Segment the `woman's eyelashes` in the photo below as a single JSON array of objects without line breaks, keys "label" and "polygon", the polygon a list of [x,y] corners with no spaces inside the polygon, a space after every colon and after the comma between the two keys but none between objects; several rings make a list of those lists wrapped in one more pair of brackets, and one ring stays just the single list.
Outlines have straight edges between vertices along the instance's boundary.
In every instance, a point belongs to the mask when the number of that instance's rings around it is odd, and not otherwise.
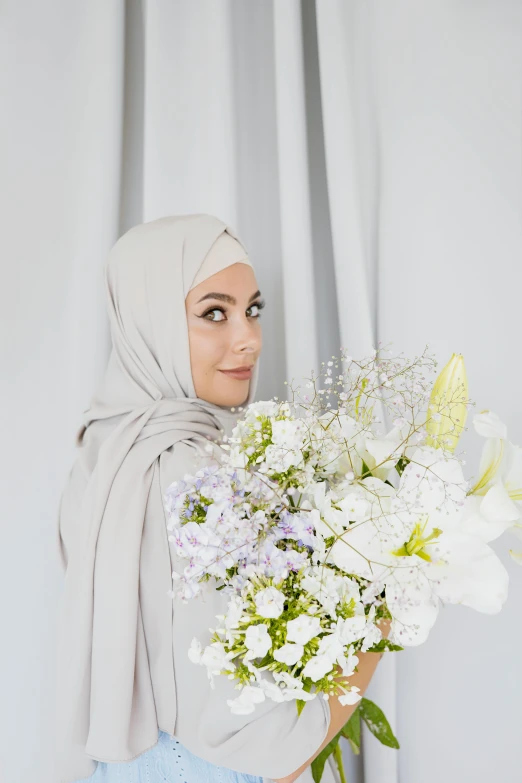
[{"label": "woman's eyelashes", "polygon": [[[222,322],[227,319],[219,319],[215,318],[217,317],[207,318],[211,313],[219,312],[225,315],[226,313],[226,309],[222,307],[212,307],[204,312],[203,314],[197,317],[206,318],[206,319],[217,323]],[[246,312],[255,308],[257,309],[257,313],[249,317],[256,318],[261,318],[261,311],[265,306],[265,300],[260,300],[250,305]]]}]

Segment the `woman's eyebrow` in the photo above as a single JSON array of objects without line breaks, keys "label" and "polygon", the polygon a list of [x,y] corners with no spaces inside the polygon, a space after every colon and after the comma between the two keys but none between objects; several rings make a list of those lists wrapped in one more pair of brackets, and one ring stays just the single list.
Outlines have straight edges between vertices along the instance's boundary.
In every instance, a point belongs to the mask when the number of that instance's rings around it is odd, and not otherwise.
[{"label": "woman's eyebrow", "polygon": [[[235,305],[236,301],[235,297],[224,293],[210,292],[205,295],[199,299],[197,303],[199,303],[207,299],[217,299]],[[254,294],[251,295],[248,301],[249,303],[262,294],[258,289]]]}]

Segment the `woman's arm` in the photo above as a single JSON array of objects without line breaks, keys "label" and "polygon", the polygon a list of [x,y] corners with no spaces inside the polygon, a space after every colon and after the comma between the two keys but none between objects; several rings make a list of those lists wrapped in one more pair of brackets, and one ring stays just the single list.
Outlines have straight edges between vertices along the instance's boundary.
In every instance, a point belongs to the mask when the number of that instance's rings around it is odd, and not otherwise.
[{"label": "woman's arm", "polygon": [[[336,735],[349,719],[359,704],[342,706],[337,696],[330,696],[329,700],[330,712],[331,717],[328,731],[322,743],[312,756],[294,772],[282,778],[274,778],[274,783],[293,783]],[[374,652],[356,652],[359,662],[357,666],[358,671],[349,678],[349,684],[357,686],[359,695],[363,696],[383,654]],[[387,636],[391,622],[387,620],[381,623],[383,636]],[[337,666],[337,672],[341,674],[341,669]],[[319,694],[316,698],[323,698]]]}]

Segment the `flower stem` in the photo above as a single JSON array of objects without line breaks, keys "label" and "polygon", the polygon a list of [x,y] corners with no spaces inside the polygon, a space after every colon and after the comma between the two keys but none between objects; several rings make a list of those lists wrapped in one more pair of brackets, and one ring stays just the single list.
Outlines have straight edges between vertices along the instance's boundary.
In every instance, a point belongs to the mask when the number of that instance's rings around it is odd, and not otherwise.
[{"label": "flower stem", "polygon": [[347,783],[343,764],[342,755],[342,751],[340,745],[340,740],[334,748],[333,755],[339,772],[340,778],[341,783]]}]

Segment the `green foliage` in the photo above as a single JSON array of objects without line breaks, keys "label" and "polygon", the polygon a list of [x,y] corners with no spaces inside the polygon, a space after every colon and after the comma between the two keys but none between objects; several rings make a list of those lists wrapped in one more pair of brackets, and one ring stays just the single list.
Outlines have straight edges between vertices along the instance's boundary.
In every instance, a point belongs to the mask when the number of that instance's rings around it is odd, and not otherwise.
[{"label": "green foliage", "polygon": [[323,773],[325,764],[328,758],[334,751],[339,741],[341,735],[340,731],[328,744],[312,762],[311,766],[313,779],[315,783],[319,783]]},{"label": "green foliage", "polygon": [[339,774],[341,783],[347,783],[344,770],[342,754],[342,750],[339,741],[333,751],[333,755]]},{"label": "green foliage", "polygon": [[391,728],[390,725],[381,709],[373,702],[368,699],[364,698],[360,702],[361,717],[365,722],[368,728],[381,743],[391,748],[399,749],[400,745]]},{"label": "green foliage", "polygon": [[341,781],[345,780],[339,741],[342,735],[347,739],[354,754],[359,755],[361,743],[361,719],[365,722],[370,731],[382,744],[398,750],[400,746],[382,710],[372,701],[363,697],[345,725],[312,762],[311,766],[314,783],[320,783],[326,761],[331,754],[335,754],[336,763],[339,769]]},{"label": "green foliage", "polygon": [[410,461],[408,458],[403,456],[398,461],[395,466],[397,473],[401,476],[404,470],[409,463]]},{"label": "green foliage", "polygon": [[368,466],[365,462],[366,461],[362,460],[362,467],[361,480],[368,477],[372,475],[371,471]]},{"label": "green foliage", "polygon": [[368,648],[368,652],[384,652],[385,650],[394,651],[400,651],[404,649],[403,647],[394,643],[383,637],[379,642],[375,644],[370,648]]},{"label": "green foliage", "polygon": [[358,755],[360,752],[361,724],[360,710],[360,706],[359,704],[350,718],[341,730],[341,734],[347,739],[354,754]]}]

